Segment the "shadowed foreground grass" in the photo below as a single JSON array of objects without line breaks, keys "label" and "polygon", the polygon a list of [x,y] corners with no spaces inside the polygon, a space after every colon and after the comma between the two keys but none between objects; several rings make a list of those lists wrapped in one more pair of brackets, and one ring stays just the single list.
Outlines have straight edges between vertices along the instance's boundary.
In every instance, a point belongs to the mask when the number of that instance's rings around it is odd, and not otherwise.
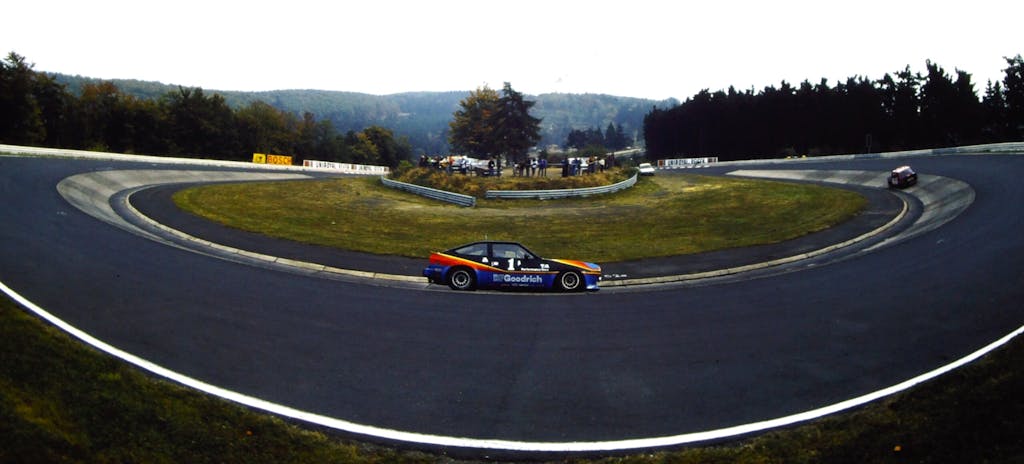
[{"label": "shadowed foreground grass", "polygon": [[383,187],[378,180],[349,178],[312,181],[209,185],[176,192],[174,202],[184,210],[236,228],[290,240],[378,254],[424,257],[460,244],[485,239],[519,241],[540,255],[603,262],[686,254],[778,242],[821,230],[853,217],[865,207],[866,200],[855,192],[812,185],[692,175],[672,175],[641,179],[635,187],[615,194],[568,200],[481,200],[475,208],[458,207]]},{"label": "shadowed foreground grass", "polygon": [[[390,463],[403,464],[463,462],[444,455],[401,450],[349,441],[312,428],[308,429],[146,375],[125,364],[85,346],[2,297],[0,307],[0,463],[68,462],[75,463],[137,462],[144,463]],[[726,463],[1001,462],[1024,462],[1024,344],[1019,339],[975,363],[907,392],[853,411],[803,425],[714,446],[684,448],[680,450],[589,459],[571,457],[561,461],[582,464]]]}]

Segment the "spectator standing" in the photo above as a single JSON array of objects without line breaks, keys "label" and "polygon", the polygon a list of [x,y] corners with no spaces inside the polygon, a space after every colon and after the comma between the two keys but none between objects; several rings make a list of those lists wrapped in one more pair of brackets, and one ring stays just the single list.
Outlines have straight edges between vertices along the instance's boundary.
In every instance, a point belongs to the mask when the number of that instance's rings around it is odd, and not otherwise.
[{"label": "spectator standing", "polygon": [[539,169],[540,173],[540,175],[546,178],[547,176],[547,171],[548,163],[546,158],[541,158],[538,162]]}]

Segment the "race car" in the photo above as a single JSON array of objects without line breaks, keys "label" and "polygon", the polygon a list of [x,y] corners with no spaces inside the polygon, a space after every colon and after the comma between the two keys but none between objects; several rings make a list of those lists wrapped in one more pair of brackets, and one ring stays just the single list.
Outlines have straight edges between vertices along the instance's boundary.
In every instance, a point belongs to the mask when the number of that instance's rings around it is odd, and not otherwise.
[{"label": "race car", "polygon": [[901,188],[916,184],[917,180],[917,174],[908,166],[901,166],[891,171],[890,175],[888,178],[888,184],[889,188]]},{"label": "race car", "polygon": [[429,265],[422,271],[431,283],[446,284],[454,290],[474,290],[478,288],[558,290],[567,291],[598,290],[598,284],[602,277],[601,267],[596,264],[582,261],[559,259],[544,259],[515,242],[481,241],[464,245],[442,252],[431,253]]}]

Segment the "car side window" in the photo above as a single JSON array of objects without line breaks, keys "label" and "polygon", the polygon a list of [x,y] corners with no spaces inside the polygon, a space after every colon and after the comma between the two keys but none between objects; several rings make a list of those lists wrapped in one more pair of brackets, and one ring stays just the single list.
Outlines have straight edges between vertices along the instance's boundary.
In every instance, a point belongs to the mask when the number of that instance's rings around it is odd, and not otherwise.
[{"label": "car side window", "polygon": [[522,247],[514,244],[493,244],[493,257],[498,258],[527,259],[532,259],[533,257],[529,252]]},{"label": "car side window", "polygon": [[474,244],[472,245],[466,246],[455,250],[455,252],[462,255],[471,256],[485,257],[488,255],[487,244]]}]

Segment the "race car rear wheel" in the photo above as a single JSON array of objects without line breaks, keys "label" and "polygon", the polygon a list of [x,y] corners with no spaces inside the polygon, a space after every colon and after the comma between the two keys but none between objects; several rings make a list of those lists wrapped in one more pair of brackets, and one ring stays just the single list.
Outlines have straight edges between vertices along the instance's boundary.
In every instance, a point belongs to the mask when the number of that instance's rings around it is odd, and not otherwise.
[{"label": "race car rear wheel", "polygon": [[449,272],[447,280],[449,287],[455,290],[467,291],[475,289],[475,274],[466,268],[456,268]]},{"label": "race car rear wheel", "polygon": [[558,280],[559,286],[565,291],[577,291],[582,290],[583,280],[580,274],[571,270],[570,272],[566,272],[559,275]]}]

